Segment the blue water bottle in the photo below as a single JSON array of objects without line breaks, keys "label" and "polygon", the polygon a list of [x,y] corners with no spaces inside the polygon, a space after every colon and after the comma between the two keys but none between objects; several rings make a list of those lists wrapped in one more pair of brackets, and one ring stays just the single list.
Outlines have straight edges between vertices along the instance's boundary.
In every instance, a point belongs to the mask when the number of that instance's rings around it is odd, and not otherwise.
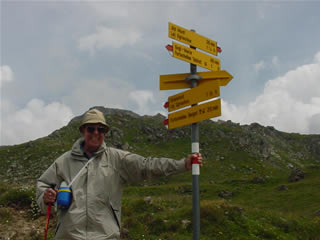
[{"label": "blue water bottle", "polygon": [[67,182],[62,182],[59,189],[58,190],[57,202],[59,210],[60,209],[68,209],[71,203],[72,197],[72,193],[71,188],[65,183]]}]

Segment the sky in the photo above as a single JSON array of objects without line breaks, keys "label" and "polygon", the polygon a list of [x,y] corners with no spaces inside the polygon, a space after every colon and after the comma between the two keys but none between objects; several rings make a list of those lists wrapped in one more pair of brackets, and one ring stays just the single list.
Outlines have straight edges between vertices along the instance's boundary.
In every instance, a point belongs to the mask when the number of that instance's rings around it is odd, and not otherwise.
[{"label": "sky", "polygon": [[[159,91],[159,76],[165,74],[188,73],[191,67],[188,63],[172,57],[164,47],[168,44],[172,44],[173,40],[168,37],[168,21],[187,29],[194,29],[198,33],[217,42],[223,51],[218,57],[221,62],[221,69],[229,72],[234,78],[228,85],[221,87],[222,116],[213,120],[228,120],[242,124],[258,123],[264,126],[272,126],[281,131],[305,134],[320,134],[320,1],[134,1],[11,1],[1,0],[0,71],[0,128],[1,132],[0,145],[14,145],[43,137],[64,126],[75,116],[81,115],[91,107],[100,106],[111,108],[127,109],[142,115],[168,114],[163,105],[168,97],[182,91],[178,90]],[[198,66],[198,71],[209,71]]]}]

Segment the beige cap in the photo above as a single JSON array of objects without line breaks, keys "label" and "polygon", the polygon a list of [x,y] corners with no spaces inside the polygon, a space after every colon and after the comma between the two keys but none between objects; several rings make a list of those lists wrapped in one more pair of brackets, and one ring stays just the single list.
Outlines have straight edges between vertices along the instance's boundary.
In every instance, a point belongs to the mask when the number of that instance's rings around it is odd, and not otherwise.
[{"label": "beige cap", "polygon": [[79,128],[81,132],[81,130],[82,126],[86,124],[93,123],[99,123],[103,125],[107,128],[107,132],[108,132],[110,127],[109,126],[106,122],[103,113],[96,109],[92,109],[90,110],[84,114],[84,115],[80,128]]}]

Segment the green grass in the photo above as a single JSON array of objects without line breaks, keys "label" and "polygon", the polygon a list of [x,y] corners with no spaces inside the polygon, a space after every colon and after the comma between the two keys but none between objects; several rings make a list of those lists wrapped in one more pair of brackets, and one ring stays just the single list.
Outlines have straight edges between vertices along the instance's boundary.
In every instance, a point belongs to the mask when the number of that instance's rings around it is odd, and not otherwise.
[{"label": "green grass", "polygon": [[[290,240],[299,239],[319,239],[320,233],[320,228],[318,224],[313,222],[309,219],[289,217],[276,211],[255,209],[247,207],[243,207],[224,200],[203,200],[201,203],[201,239],[273,239],[286,239]],[[190,221],[192,217],[192,200],[190,196],[170,196],[162,197],[153,197],[151,203],[145,201],[140,198],[125,198],[123,206],[123,227],[130,230],[123,239],[192,239],[192,224]]]},{"label": "green grass", "polygon": [[[315,190],[309,181],[315,181],[311,177],[317,173],[309,173],[310,179],[305,179],[295,183],[287,184],[290,190],[282,192],[276,189],[277,183],[253,184],[245,180],[231,180],[213,184],[201,184],[201,239],[217,239],[221,240],[238,239],[273,239],[290,240],[319,239],[320,233],[320,220],[314,219],[310,215],[317,207],[317,202],[309,198],[296,197],[297,192],[303,196]],[[125,230],[122,238],[126,240],[145,239],[192,239],[192,194],[187,190],[191,190],[191,183],[182,183],[154,184],[147,181],[144,186],[129,186],[125,188],[122,211],[122,225]],[[0,204],[8,206],[19,206],[25,208],[31,208],[27,203],[30,199],[29,193],[31,190],[22,190],[18,188],[11,189],[9,185],[1,185],[0,189],[2,193]],[[221,199],[217,194],[222,190],[236,190],[234,195],[230,200]],[[3,209],[0,213],[4,220],[10,217]],[[151,196],[151,201],[143,200],[147,196]],[[52,236],[54,229],[50,229],[50,236]],[[316,194],[312,197],[320,196]]]},{"label": "green grass", "polygon": [[[319,200],[320,168],[318,151],[315,147],[319,137],[284,133],[257,125],[241,126],[231,123],[212,123],[206,120],[200,124],[200,147],[205,163],[200,176],[201,222],[201,240],[257,240],[261,239],[298,240],[320,240],[320,217],[313,218],[312,214],[320,209]],[[123,228],[129,231],[123,231],[124,240],[156,239],[170,239],[181,240],[192,239],[192,176],[190,172],[181,174],[146,182],[134,184],[126,187],[124,192],[122,216]],[[48,137],[18,145],[0,148],[0,179],[8,184],[0,184],[0,205],[7,207],[28,208],[35,219],[39,216],[34,203],[34,188],[36,180],[55,159],[70,148],[74,142],[80,135],[78,131],[79,122],[75,122],[54,132]],[[107,120],[113,128],[118,128],[105,139],[108,146],[129,143],[130,151],[145,156],[166,157],[181,159],[191,152],[190,134],[190,126],[170,131],[161,126],[161,120],[150,117],[135,118],[127,116],[113,115],[107,116]],[[288,166],[289,163],[304,170],[307,176],[298,182],[290,183],[289,178],[291,170]],[[227,200],[218,196],[220,191],[233,191],[233,196]],[[251,183],[255,177],[265,178],[265,183],[259,184]],[[8,212],[0,208],[0,219],[8,219]],[[267,157],[262,154],[265,147],[270,148],[275,154],[269,153]],[[277,188],[282,185],[288,186],[288,190],[281,191]],[[144,201],[145,196],[151,196],[151,203]],[[55,230],[50,229],[50,240]],[[15,181],[20,185],[12,185]]]}]

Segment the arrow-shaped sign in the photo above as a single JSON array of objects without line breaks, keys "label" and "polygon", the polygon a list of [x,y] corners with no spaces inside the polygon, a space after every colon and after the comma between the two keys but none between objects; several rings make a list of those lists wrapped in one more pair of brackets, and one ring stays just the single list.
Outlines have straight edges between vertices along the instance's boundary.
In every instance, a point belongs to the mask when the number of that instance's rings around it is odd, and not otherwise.
[{"label": "arrow-shaped sign", "polygon": [[171,129],[187,125],[205,120],[216,117],[221,116],[221,99],[217,99],[217,100],[212,101],[192,107],[175,112],[168,115],[168,129]]},{"label": "arrow-shaped sign", "polygon": [[[190,83],[185,80],[190,74],[191,73],[181,73],[179,74],[160,75],[160,90],[185,89],[190,87]],[[220,86],[226,86],[233,78],[233,76],[226,71],[224,69],[223,71],[205,72],[199,72],[196,74],[203,78],[197,83],[200,85],[206,81],[219,80],[220,84]]]},{"label": "arrow-shaped sign", "polygon": [[212,71],[216,71],[220,70],[220,60],[204,53],[197,51],[193,49],[177,43],[173,41],[173,57],[177,58],[184,61],[194,64]]},{"label": "arrow-shaped sign", "polygon": [[203,36],[190,30],[188,30],[175,24],[169,22],[169,30],[168,34],[169,38],[179,41],[188,45],[195,47],[212,54],[215,55],[220,51],[217,46],[217,42]]},{"label": "arrow-shaped sign", "polygon": [[220,96],[220,87],[218,82],[216,81],[207,81],[202,84],[196,87],[178,94],[169,97],[168,100],[168,110],[169,112],[177,110],[187,106],[189,106],[206,100],[218,97]]}]

